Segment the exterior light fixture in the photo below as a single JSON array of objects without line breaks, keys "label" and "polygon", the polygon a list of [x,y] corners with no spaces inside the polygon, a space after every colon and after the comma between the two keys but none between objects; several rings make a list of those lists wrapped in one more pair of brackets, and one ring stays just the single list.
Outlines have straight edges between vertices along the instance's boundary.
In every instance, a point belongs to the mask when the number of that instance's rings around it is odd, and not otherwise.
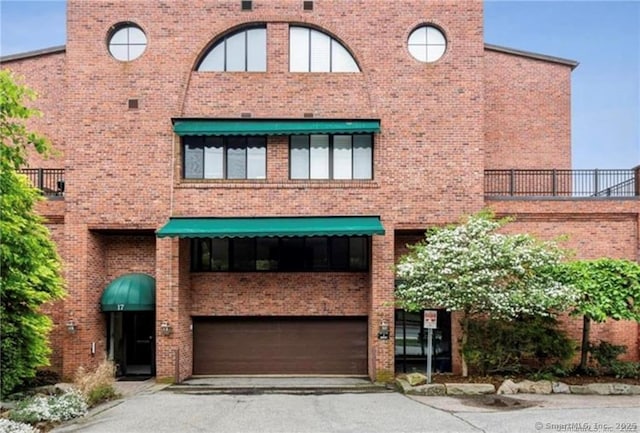
[{"label": "exterior light fixture", "polygon": [[167,336],[171,335],[172,331],[172,326],[169,324],[167,320],[163,320],[160,326],[160,328],[162,335]]},{"label": "exterior light fixture", "polygon": [[382,319],[379,326],[378,339],[381,340],[388,340],[390,335],[390,330],[389,325],[386,321],[386,320]]},{"label": "exterior light fixture", "polygon": [[77,330],[77,325],[74,320],[72,316],[67,322],[66,325],[67,331],[71,334],[75,334]]}]

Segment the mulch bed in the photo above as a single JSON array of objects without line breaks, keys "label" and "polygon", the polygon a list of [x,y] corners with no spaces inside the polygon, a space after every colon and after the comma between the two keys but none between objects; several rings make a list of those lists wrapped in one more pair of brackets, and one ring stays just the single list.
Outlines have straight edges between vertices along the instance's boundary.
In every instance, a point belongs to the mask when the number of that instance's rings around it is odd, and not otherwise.
[{"label": "mulch bed", "polygon": [[[497,390],[505,380],[510,379],[514,382],[519,382],[525,380],[536,381],[530,377],[524,376],[504,376],[500,375],[482,376],[475,376],[463,377],[459,375],[445,374],[434,374],[432,377],[432,383],[490,383],[494,385]],[[586,385],[592,383],[624,383],[632,385],[640,385],[640,380],[629,378],[617,378],[609,376],[575,376],[559,377],[552,380],[572,385]]]}]

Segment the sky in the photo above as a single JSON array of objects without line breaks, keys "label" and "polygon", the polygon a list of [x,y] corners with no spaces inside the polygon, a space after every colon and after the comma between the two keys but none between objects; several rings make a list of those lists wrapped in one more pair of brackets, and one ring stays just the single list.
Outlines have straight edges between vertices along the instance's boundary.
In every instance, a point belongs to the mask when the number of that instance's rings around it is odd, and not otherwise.
[{"label": "sky", "polygon": [[[630,168],[640,165],[640,0],[630,1],[601,0],[597,1],[573,0],[555,1],[487,0],[484,5],[485,19],[484,27],[486,43],[575,60],[581,64],[572,72],[572,147],[573,169],[599,168]],[[66,44],[65,2],[60,0],[37,1],[33,0],[0,0],[0,55],[2,56]]]}]

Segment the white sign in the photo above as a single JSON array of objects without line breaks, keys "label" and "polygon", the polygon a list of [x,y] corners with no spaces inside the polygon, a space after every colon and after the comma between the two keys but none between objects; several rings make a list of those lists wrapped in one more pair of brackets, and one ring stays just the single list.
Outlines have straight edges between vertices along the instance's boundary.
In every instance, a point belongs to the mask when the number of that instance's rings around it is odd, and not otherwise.
[{"label": "white sign", "polygon": [[424,313],[424,319],[423,328],[426,329],[437,329],[437,310],[425,310]]}]

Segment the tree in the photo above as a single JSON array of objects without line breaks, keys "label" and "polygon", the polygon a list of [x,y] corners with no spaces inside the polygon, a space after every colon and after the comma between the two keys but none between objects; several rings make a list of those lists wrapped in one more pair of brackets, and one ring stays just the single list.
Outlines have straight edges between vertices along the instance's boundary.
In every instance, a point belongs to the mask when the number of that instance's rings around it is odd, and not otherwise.
[{"label": "tree", "polygon": [[627,260],[619,259],[604,258],[596,260],[585,260],[570,262],[565,265],[566,274],[570,283],[577,287],[580,294],[573,314],[583,315],[583,327],[579,370],[585,371],[587,367],[587,357],[589,349],[590,327],[592,321],[600,323],[608,319],[621,320],[632,320],[640,322],[640,264]]},{"label": "tree", "polygon": [[[556,268],[565,256],[564,251],[552,242],[542,242],[526,234],[505,235],[497,232],[509,219],[496,220],[492,214],[486,211],[469,217],[464,224],[428,230],[424,240],[410,247],[409,253],[401,258],[397,266],[398,282],[395,295],[399,306],[412,312],[428,307],[438,307],[462,313],[462,348],[466,345],[470,317],[482,315],[492,318],[511,320],[520,317],[549,315],[551,310],[565,307],[575,299],[575,289],[557,278]],[[463,375],[467,376],[467,367],[463,352]]]},{"label": "tree", "polygon": [[47,154],[49,147],[46,139],[28,130],[24,123],[29,117],[40,114],[37,110],[26,107],[23,100],[34,98],[34,92],[15,82],[14,77],[3,69],[0,74],[0,294],[1,378],[0,395],[5,395],[19,385],[27,378],[34,376],[37,367],[47,365],[50,352],[47,337],[52,321],[38,310],[44,303],[63,298],[64,293],[60,261],[48,230],[43,223],[43,219],[35,213],[34,207],[41,195],[18,170],[26,164],[27,151],[30,146],[38,153]]}]

